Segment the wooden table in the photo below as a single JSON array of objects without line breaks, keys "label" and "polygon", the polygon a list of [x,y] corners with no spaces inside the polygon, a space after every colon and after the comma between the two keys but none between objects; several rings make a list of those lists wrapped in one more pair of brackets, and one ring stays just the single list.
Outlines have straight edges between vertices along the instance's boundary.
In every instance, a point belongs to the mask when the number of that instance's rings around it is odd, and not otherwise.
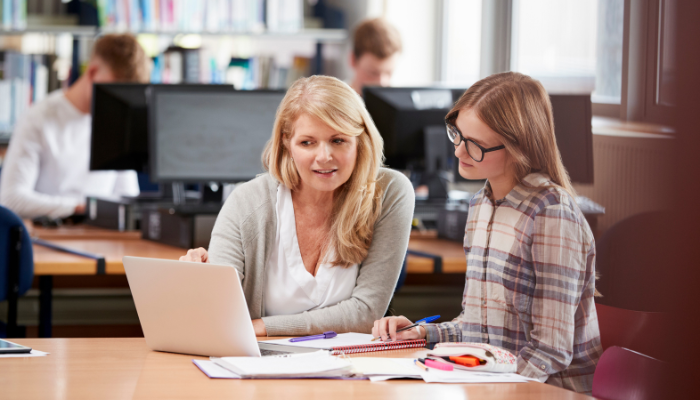
[{"label": "wooden table", "polygon": [[[460,274],[466,273],[466,258],[462,243],[447,240],[429,236],[419,237],[412,236],[408,244],[409,255],[407,259],[407,272],[413,274],[453,273]],[[423,256],[416,256],[420,254]]]},{"label": "wooden table", "polygon": [[[541,383],[457,384],[426,384],[420,381],[404,380],[383,382],[328,380],[251,380],[209,379],[192,363],[192,359],[206,358],[149,351],[143,338],[106,339],[18,339],[14,341],[52,354],[45,357],[0,359],[0,398],[7,399],[198,399],[342,400],[346,399],[381,400],[433,399],[437,400],[488,399],[555,399],[559,400],[592,399],[590,397]],[[413,357],[419,352],[413,349],[370,353],[363,356],[380,357]]]},{"label": "wooden table", "polygon": [[[53,275],[92,275],[109,274],[124,275],[125,271],[122,263],[122,257],[126,255],[132,256],[169,259],[176,259],[185,254],[186,250],[149,241],[140,239],[132,232],[120,232],[97,228],[80,227],[76,229],[69,229],[63,227],[55,230],[42,229],[34,230],[35,235],[52,243],[72,249],[104,256],[105,260],[104,269],[98,268],[97,260],[55,250],[35,244],[33,248],[34,256],[34,274],[39,277],[39,337],[52,337],[52,303]],[[82,238],[65,239],[71,235]],[[55,237],[61,237],[57,240],[51,240]]]},{"label": "wooden table", "polygon": [[[35,228],[30,229],[34,236],[64,247],[103,256],[105,258],[104,269],[98,267],[97,260],[58,251],[39,245],[34,245],[34,274],[39,277],[39,336],[46,338],[51,336],[53,275],[125,275],[122,258],[126,255],[131,256],[167,259],[176,259],[185,254],[187,250],[142,239],[137,232],[121,232],[86,226],[74,226],[55,229]],[[407,273],[413,274],[453,273],[464,274],[466,270],[466,260],[461,243],[438,239],[434,233],[414,233],[409,243],[409,255],[407,261]]]},{"label": "wooden table", "polygon": [[46,240],[77,239],[77,240],[90,239],[104,239],[108,240],[115,239],[142,239],[141,231],[121,231],[102,228],[84,224],[74,225],[66,225],[56,228],[46,228],[34,226],[31,221],[25,220],[24,222],[30,236]]}]

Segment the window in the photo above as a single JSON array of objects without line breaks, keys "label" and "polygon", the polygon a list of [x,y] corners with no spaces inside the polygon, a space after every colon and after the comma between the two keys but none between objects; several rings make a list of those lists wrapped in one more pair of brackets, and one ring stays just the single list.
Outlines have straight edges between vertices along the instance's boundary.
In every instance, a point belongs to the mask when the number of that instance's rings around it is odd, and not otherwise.
[{"label": "window", "polygon": [[623,22],[624,0],[513,0],[511,66],[512,70],[530,75],[542,81],[547,89],[556,92],[592,92],[594,102],[611,103],[620,104],[623,39]]},{"label": "window", "polygon": [[443,49],[443,61],[441,79],[447,85],[458,87],[467,87],[480,79],[480,68],[482,0],[445,0],[444,4]]}]

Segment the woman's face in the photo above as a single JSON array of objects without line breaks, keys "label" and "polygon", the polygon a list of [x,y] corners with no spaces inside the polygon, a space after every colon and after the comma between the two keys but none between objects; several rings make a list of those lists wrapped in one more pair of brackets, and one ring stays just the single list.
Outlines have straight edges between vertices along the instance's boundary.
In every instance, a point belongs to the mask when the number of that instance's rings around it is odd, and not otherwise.
[{"label": "woman's face", "polygon": [[[459,172],[462,177],[473,180],[487,179],[493,181],[506,176],[507,172],[507,155],[505,149],[484,153],[483,158],[481,162],[477,162],[472,159],[468,153],[464,141],[460,145],[455,148],[455,155],[459,160]],[[499,146],[503,144],[499,135],[478,118],[475,112],[470,109],[460,110],[455,124],[465,139],[470,139],[474,141],[484,148],[491,148]]]},{"label": "woman's face", "polygon": [[308,187],[320,191],[334,191],[348,181],[355,167],[357,155],[357,138],[340,133],[332,129],[316,117],[302,114],[294,124],[294,134],[287,145],[302,181],[302,187]]}]

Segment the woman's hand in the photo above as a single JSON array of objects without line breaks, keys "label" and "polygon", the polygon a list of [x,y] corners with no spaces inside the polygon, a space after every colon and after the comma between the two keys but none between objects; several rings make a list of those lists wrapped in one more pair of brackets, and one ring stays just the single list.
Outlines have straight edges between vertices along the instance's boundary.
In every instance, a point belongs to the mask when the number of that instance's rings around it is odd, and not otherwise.
[{"label": "woman's hand", "polygon": [[409,325],[414,324],[404,316],[399,316],[397,317],[386,317],[376,321],[372,330],[372,335],[375,337],[380,337],[382,341],[395,341],[425,338],[426,334],[425,329],[420,326],[404,331],[397,333],[396,330]]},{"label": "woman's hand", "polygon": [[266,337],[267,335],[265,325],[262,319],[253,319],[252,322],[254,329],[256,337]]},{"label": "woman's hand", "polygon": [[204,263],[209,263],[208,253],[206,249],[200,247],[196,249],[190,249],[185,256],[180,257],[179,261],[186,261]]}]

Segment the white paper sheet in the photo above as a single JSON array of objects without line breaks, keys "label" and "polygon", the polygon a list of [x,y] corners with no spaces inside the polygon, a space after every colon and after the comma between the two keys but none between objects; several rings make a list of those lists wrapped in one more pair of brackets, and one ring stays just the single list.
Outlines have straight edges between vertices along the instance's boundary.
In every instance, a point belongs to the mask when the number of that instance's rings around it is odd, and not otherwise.
[{"label": "white paper sheet", "polygon": [[420,374],[426,383],[520,383],[527,382],[531,380],[520,375],[512,373],[496,373],[474,372],[458,370],[450,371],[444,371],[433,368],[426,372],[424,371]]},{"label": "white paper sheet", "polygon": [[210,378],[217,379],[240,379],[240,376],[227,369],[223,368],[212,361],[208,360],[193,360],[193,363],[206,375]]},{"label": "white paper sheet", "polygon": [[279,378],[338,377],[351,375],[351,363],[346,359],[331,356],[328,352],[322,351],[297,354],[287,356],[255,357],[228,357],[218,358],[212,357],[211,360],[220,366],[230,370],[245,378],[268,378],[275,377]]},{"label": "white paper sheet", "polygon": [[363,357],[355,357],[351,359],[353,367],[357,372],[369,377],[376,376],[411,377],[420,378],[422,370],[414,365],[414,359],[406,358],[385,358]]},{"label": "white paper sheet", "polygon": [[330,339],[321,339],[297,342],[290,342],[289,339],[278,339],[264,342],[267,343],[299,347],[325,349],[330,349],[336,347],[363,345],[369,345],[379,343],[378,341],[373,342],[370,340],[374,337],[370,334],[352,333],[344,333]]},{"label": "white paper sheet", "polygon": [[0,354],[0,358],[15,358],[34,357],[39,357],[48,355],[49,353],[36,350],[32,349],[30,353],[10,354]]}]

